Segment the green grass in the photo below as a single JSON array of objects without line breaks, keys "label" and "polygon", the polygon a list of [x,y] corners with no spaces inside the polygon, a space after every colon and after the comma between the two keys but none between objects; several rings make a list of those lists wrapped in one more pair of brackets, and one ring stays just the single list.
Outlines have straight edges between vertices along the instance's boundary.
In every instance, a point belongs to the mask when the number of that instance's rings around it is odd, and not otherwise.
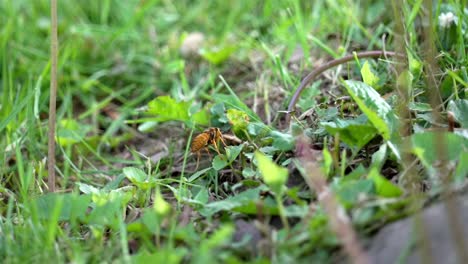
[{"label": "green grass", "polygon": [[[0,96],[0,193],[0,258],[5,264],[49,261],[95,263],[161,261],[173,263],[242,263],[329,262],[337,258],[340,241],[328,224],[329,217],[303,179],[307,173],[295,156],[296,135],[305,134],[321,152],[319,165],[341,206],[347,210],[360,237],[367,236],[387,222],[405,216],[418,204],[405,181],[417,179],[423,199],[430,198],[441,190],[466,183],[467,139],[467,82],[466,57],[468,21],[465,1],[434,1],[433,15],[428,15],[428,6],[419,0],[401,5],[406,38],[399,44],[392,4],[384,1],[321,0],[308,2],[291,0],[258,2],[244,0],[228,3],[224,1],[59,1],[59,69],[57,111],[57,194],[47,192],[47,144],[50,62],[50,8],[47,0],[0,2]],[[384,49],[410,53],[409,65],[367,59],[371,74],[380,81],[370,86],[341,79],[360,81],[363,62],[343,64],[322,76],[302,94],[294,121],[289,127],[284,121],[289,100],[305,74],[329,60],[357,51]],[[190,140],[212,125],[241,139],[240,145],[231,142],[218,154],[210,147],[211,156],[204,153],[196,170],[196,155],[190,154]],[[428,16],[432,21],[437,60],[435,76],[427,75],[428,63],[422,28]],[[276,167],[267,162],[259,165],[254,154],[258,150],[279,166],[288,167],[289,183],[261,174]],[[183,56],[180,51],[186,37],[200,31],[204,36],[201,55]],[[435,126],[447,127],[447,111],[452,112],[458,124],[455,133],[430,134],[429,128]],[[449,11],[458,16],[458,24],[444,29],[439,24],[438,15]],[[409,129],[414,135],[405,137],[397,130],[405,111],[410,111]],[[407,104],[401,108],[402,95],[383,95],[397,87],[408,87]],[[428,82],[433,76],[441,94],[439,104],[435,105]],[[450,162],[454,170],[445,171],[436,166],[440,160]],[[443,184],[437,178],[438,172],[453,177]],[[442,114],[440,121],[430,114],[435,107]],[[434,144],[434,138],[446,142],[441,146]],[[299,121],[300,114],[309,110],[309,114]],[[289,220],[289,228],[282,228],[284,221]],[[294,61],[300,49],[303,55]]]}]

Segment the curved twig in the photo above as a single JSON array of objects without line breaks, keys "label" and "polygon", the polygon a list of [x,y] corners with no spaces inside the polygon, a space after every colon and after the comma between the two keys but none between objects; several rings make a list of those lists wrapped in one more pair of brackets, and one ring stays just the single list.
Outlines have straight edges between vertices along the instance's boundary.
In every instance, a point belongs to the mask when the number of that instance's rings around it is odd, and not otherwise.
[{"label": "curved twig", "polygon": [[376,50],[374,51],[367,51],[359,52],[342,57],[328,62],[322,65],[308,74],[301,82],[299,86],[293,95],[290,102],[288,106],[286,120],[286,121],[289,126],[291,115],[295,110],[295,106],[299,97],[302,92],[307,86],[312,81],[319,75],[325,71],[329,69],[339,65],[353,60],[357,58],[359,59],[366,58],[378,58],[383,56],[386,57],[399,57],[403,58],[406,56],[403,54],[391,51]]}]

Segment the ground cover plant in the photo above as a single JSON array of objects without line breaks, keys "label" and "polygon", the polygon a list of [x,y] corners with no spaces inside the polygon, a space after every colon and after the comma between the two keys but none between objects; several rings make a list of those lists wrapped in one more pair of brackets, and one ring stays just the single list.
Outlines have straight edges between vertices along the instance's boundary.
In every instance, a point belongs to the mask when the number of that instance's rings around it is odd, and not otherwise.
[{"label": "ground cover plant", "polygon": [[[387,224],[421,211],[429,204],[467,191],[468,161],[468,129],[467,72],[468,11],[465,1],[368,1],[330,0],[304,1],[113,1],[58,1],[58,37],[56,119],[54,161],[48,158],[48,122],[54,111],[49,107],[51,74],[54,64],[50,54],[52,20],[49,1],[1,1],[0,54],[0,149],[0,257],[4,263],[54,262],[117,263],[163,262],[172,263],[365,263],[370,261],[366,249],[370,238]],[[449,215],[458,215],[448,198]],[[460,263],[467,258],[460,250]],[[55,177],[48,170],[48,164],[54,169]],[[48,184],[52,178],[55,191]]]}]

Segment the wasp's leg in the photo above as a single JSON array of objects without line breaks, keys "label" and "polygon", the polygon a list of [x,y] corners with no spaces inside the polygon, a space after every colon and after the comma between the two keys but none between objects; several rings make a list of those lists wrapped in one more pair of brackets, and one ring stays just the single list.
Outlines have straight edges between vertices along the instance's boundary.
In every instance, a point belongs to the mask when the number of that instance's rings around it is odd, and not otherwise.
[{"label": "wasp's leg", "polygon": [[200,151],[197,151],[197,159],[195,171],[198,169],[200,157]]},{"label": "wasp's leg", "polygon": [[213,140],[212,144],[213,144],[216,151],[220,156],[221,154],[219,150],[218,146],[216,142],[216,140]]}]

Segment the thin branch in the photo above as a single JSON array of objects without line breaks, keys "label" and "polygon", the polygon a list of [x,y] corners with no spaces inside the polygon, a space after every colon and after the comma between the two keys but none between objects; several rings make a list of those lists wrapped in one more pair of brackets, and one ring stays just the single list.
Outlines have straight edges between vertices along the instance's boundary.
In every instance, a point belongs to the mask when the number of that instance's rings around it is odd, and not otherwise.
[{"label": "thin branch", "polygon": [[331,229],[342,243],[344,251],[348,254],[352,263],[359,264],[365,264],[370,263],[367,255],[363,250],[357,238],[357,235],[345,210],[338,202],[336,197],[330,189],[323,174],[318,165],[316,155],[309,145],[308,138],[305,136],[300,136],[297,141],[296,155],[299,159],[304,169],[304,178],[310,189],[316,192],[318,197],[318,201],[322,204],[325,211],[328,216]]},{"label": "thin branch", "polygon": [[49,122],[48,145],[48,187],[50,192],[55,192],[56,179],[55,172],[55,135],[56,113],[56,106],[57,84],[57,72],[58,50],[57,15],[57,0],[51,0],[51,56],[50,54],[51,62],[50,84],[49,113]]},{"label": "thin branch", "polygon": [[352,54],[327,62],[311,72],[303,79],[293,95],[288,106],[286,120],[287,125],[290,123],[291,113],[294,113],[296,104],[302,91],[318,76],[322,73],[329,69],[353,60],[357,58],[359,59],[368,58],[378,58],[383,56],[386,57],[405,57],[405,55],[403,54],[390,51],[377,50],[375,51],[369,51],[359,52]]}]

